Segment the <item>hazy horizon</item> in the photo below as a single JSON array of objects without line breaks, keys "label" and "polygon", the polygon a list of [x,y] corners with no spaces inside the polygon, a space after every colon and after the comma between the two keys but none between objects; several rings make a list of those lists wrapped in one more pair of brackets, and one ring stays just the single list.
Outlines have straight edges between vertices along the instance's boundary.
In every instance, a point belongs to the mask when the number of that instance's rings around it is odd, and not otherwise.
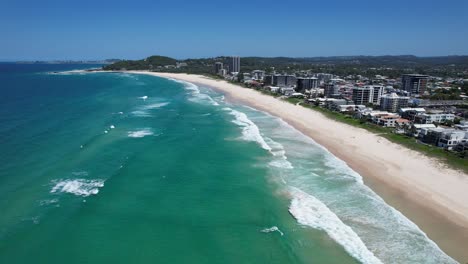
[{"label": "hazy horizon", "polygon": [[[296,59],[305,58],[337,58],[344,57],[342,58],[351,57],[386,57],[388,56],[393,57],[412,56],[420,58],[426,58],[449,57],[467,57],[468,54],[441,55],[425,56],[419,56],[411,54],[398,54],[392,55],[388,54],[380,55],[364,55],[341,55],[319,56],[258,56],[254,55],[240,56],[241,57],[248,57],[271,58],[298,58]],[[151,56],[165,56],[167,55],[161,54],[152,54],[145,57],[137,58],[78,58],[74,59],[64,58],[42,59],[27,59],[5,60],[0,58],[0,62],[24,62],[47,61],[98,61],[118,59],[123,60],[139,60],[144,59]],[[220,57],[239,56],[235,54],[224,54],[222,55],[213,56],[197,57],[187,57],[183,58],[167,56],[173,58],[179,60],[195,59],[199,59]]]}]

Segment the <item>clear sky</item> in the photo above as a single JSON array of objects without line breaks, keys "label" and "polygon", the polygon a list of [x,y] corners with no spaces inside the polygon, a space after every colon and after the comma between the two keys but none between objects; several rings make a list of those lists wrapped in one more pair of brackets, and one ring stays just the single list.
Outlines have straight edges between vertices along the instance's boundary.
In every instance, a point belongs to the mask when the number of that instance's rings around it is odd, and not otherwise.
[{"label": "clear sky", "polygon": [[183,1],[179,0],[128,1],[50,0],[0,0],[0,60],[96,59],[114,58],[135,59],[158,54],[177,58],[208,57],[222,55],[259,56],[289,56],[296,57],[350,55],[387,55],[410,54],[422,56],[453,55],[468,55],[468,0],[321,0],[258,1],[254,0]]}]

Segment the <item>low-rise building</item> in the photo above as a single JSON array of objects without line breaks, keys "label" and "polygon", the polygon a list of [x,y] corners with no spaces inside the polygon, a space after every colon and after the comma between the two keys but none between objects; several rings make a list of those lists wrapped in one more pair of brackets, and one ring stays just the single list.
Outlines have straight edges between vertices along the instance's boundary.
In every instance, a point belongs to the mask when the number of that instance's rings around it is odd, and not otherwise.
[{"label": "low-rise building", "polygon": [[443,132],[441,137],[438,142],[438,146],[444,148],[448,150],[452,150],[455,147],[460,143],[461,143],[464,138],[465,140],[467,136],[467,132],[458,130],[448,130],[444,132]]},{"label": "low-rise building", "polygon": [[456,145],[453,150],[460,152],[463,152],[468,151],[468,139],[464,139],[466,140],[463,140]]},{"label": "low-rise building", "polygon": [[410,131],[412,131],[411,134],[412,136],[419,137],[423,132],[423,134],[427,133],[427,130],[430,129],[436,128],[437,127],[433,124],[415,124],[413,123],[411,128]]},{"label": "low-rise building", "polygon": [[280,91],[280,87],[274,86],[268,86],[265,88],[268,92],[269,91],[273,93],[279,93]]},{"label": "low-rise building", "polygon": [[399,115],[393,114],[387,114],[385,115],[379,115],[375,117],[375,123],[381,126],[388,127],[396,127],[398,119],[399,120],[401,120],[401,118]]},{"label": "low-rise building", "polygon": [[295,91],[293,87],[280,87],[280,93],[286,96],[290,96],[295,93]]},{"label": "low-rise building", "polygon": [[439,123],[443,123],[447,121],[454,121],[455,117],[455,115],[454,114],[446,113],[424,113],[416,116],[415,115],[414,122],[417,123],[424,124]]},{"label": "low-rise building", "polygon": [[363,105],[351,105],[345,104],[347,105],[338,105],[337,107],[337,111],[342,112],[353,112],[358,111],[367,107]]},{"label": "low-rise building", "polygon": [[419,115],[420,114],[426,113],[426,110],[423,108],[400,108],[399,113],[402,117],[407,119],[410,120],[414,120],[415,116]]},{"label": "low-rise building", "polygon": [[468,131],[468,121],[461,121],[460,124],[456,124],[455,127],[460,130]]},{"label": "low-rise building", "polygon": [[434,127],[436,128],[422,128],[419,134],[419,136],[422,142],[429,144],[436,145],[437,147],[440,138],[442,138],[443,134],[443,133],[447,131],[447,129],[439,127]]},{"label": "low-rise building", "polygon": [[331,98],[326,100],[324,104],[325,108],[335,111],[339,111],[341,105],[347,105],[347,100],[343,99],[335,99]]},{"label": "low-rise building", "polygon": [[265,71],[259,70],[255,70],[251,72],[252,79],[259,81],[262,81],[264,79],[265,75]]}]

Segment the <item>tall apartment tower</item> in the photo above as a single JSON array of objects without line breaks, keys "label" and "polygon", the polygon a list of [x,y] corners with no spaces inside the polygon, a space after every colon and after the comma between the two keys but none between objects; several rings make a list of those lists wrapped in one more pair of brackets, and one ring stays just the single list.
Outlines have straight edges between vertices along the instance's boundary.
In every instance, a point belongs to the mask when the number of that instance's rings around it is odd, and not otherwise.
[{"label": "tall apartment tower", "polygon": [[365,105],[369,103],[371,103],[375,105],[379,105],[380,103],[380,99],[382,95],[383,91],[383,86],[365,86],[363,87],[355,87],[353,88],[352,99],[356,105]]},{"label": "tall apartment tower", "polygon": [[324,87],[324,93],[325,97],[330,98],[338,98],[342,95],[339,92],[339,86],[333,83],[326,83]]},{"label": "tall apartment tower", "polygon": [[223,68],[223,63],[221,62],[215,62],[214,67],[214,72],[215,74],[219,74],[220,72]]},{"label": "tall apartment tower", "polygon": [[230,72],[240,72],[240,57],[236,56],[234,56],[229,58],[229,68]]},{"label": "tall apartment tower", "polygon": [[374,105],[378,105],[380,104],[380,100],[383,94],[384,88],[383,86],[372,86],[373,91],[373,95],[372,102]]},{"label": "tall apartment tower", "polygon": [[291,87],[295,86],[296,82],[296,77],[292,75],[273,75],[273,78],[272,83],[274,86],[283,87]]},{"label": "tall apartment tower", "polygon": [[426,75],[416,74],[406,74],[402,75],[402,89],[406,91],[411,95],[422,95],[425,93],[427,86],[428,78],[430,78]]},{"label": "tall apartment tower", "polygon": [[300,92],[304,92],[306,90],[314,89],[318,87],[318,78],[313,77],[311,78],[297,78],[297,80],[296,91]]},{"label": "tall apartment tower", "polygon": [[381,97],[380,109],[385,111],[392,112],[396,112],[400,109],[408,106],[409,98],[410,97],[405,97],[399,96],[395,93],[391,93],[393,94],[387,94]]}]

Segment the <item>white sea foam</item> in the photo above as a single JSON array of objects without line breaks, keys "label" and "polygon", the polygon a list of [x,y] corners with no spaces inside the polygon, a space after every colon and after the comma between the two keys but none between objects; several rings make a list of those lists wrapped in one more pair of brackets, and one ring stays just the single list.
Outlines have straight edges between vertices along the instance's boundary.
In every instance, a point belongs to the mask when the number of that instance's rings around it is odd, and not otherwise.
[{"label": "white sea foam", "polygon": [[128,137],[137,138],[141,138],[147,136],[153,135],[153,133],[151,129],[149,128],[143,128],[145,129],[134,131],[129,131],[128,133]]},{"label": "white sea foam", "polygon": [[116,127],[114,125],[110,125],[110,129],[114,129]]},{"label": "white sea foam", "polygon": [[139,99],[145,100],[148,99],[148,96],[143,96],[139,97]]},{"label": "white sea foam", "polygon": [[193,97],[189,98],[190,101],[198,103],[205,104],[206,103],[214,106],[218,106],[219,104],[219,103],[215,101],[212,97],[206,94],[201,93],[200,93],[193,94]]},{"label": "white sea foam", "polygon": [[41,206],[46,206],[56,204],[58,203],[58,199],[44,199],[46,200],[41,200],[40,203]]},{"label": "white sea foam", "polygon": [[169,104],[169,102],[156,102],[158,103],[153,103],[145,105],[139,106],[136,110],[131,112],[132,115],[138,117],[152,117],[152,116],[149,110],[151,110],[161,108]]},{"label": "white sea foam", "polygon": [[140,117],[149,117],[153,116],[148,112],[143,110],[134,110],[136,111],[132,111],[131,113],[133,116]]},{"label": "white sea foam", "polygon": [[88,172],[86,171],[74,171],[76,172],[72,172],[72,175],[81,177],[88,176]]},{"label": "white sea foam", "polygon": [[208,103],[208,104],[212,105],[217,106],[220,104],[210,96],[208,94],[202,93],[201,92],[198,86],[192,83],[175,79],[169,78],[171,80],[175,82],[183,84],[185,89],[189,91],[192,96],[192,97],[188,99],[193,102],[204,104]]},{"label": "white sea foam", "polygon": [[282,231],[276,226],[271,226],[273,227],[263,229],[259,232],[266,233],[276,232],[280,233],[281,237],[282,236],[284,235]]},{"label": "white sea foam", "polygon": [[[339,159],[328,151],[329,150],[325,149],[326,153],[325,157],[325,165],[329,168],[328,172],[333,173],[337,171],[341,172],[341,175],[344,176],[351,178],[355,180],[360,184],[364,184],[362,176],[350,168],[347,163],[342,160]],[[343,173],[346,172],[345,174]]]},{"label": "white sea foam", "polygon": [[[379,260],[391,263],[457,263],[447,255],[415,224],[398,211],[389,205],[364,184],[361,176],[350,168],[345,162],[332,155],[327,149],[280,119],[266,114],[268,116],[278,121],[277,125],[268,118],[259,122],[253,119],[261,129],[265,128],[267,132],[266,139],[270,137],[281,141],[288,153],[288,158],[293,159],[297,168],[290,172],[273,171],[276,177],[280,178],[283,183],[299,187],[309,193],[313,193],[316,198],[322,201],[326,201],[327,208],[355,232],[368,249],[372,251]],[[265,141],[274,149],[273,142]],[[284,178],[288,179],[287,183]]]},{"label": "white sea foam", "polygon": [[143,106],[142,108],[148,110],[160,108],[165,106],[169,104],[169,102],[162,102],[160,103],[156,103]]},{"label": "white sea foam", "polygon": [[292,187],[291,190],[292,199],[289,211],[296,219],[300,224],[312,227],[313,228],[325,231],[333,240],[342,245],[345,250],[352,256],[363,263],[382,263],[366,246],[361,239],[352,229],[352,228],[343,223],[328,207],[315,197],[300,190]]},{"label": "white sea foam", "polygon": [[104,180],[98,180],[76,179],[66,179],[64,180],[56,181],[55,186],[51,189],[50,193],[58,193],[56,192],[64,193],[68,193],[76,195],[85,197],[98,194],[100,188],[104,187]]},{"label": "white sea foam", "polygon": [[263,137],[257,125],[253,121],[248,118],[246,114],[230,108],[226,107],[221,109],[227,111],[236,118],[232,122],[242,127],[242,139],[244,140],[257,142],[261,147],[269,151],[273,155],[274,159],[268,165],[279,168],[288,169],[292,169],[294,168],[287,158],[286,153],[282,145],[268,137]]},{"label": "white sea foam", "polygon": [[230,114],[234,116],[235,118],[232,122],[242,127],[242,139],[249,141],[257,142],[260,146],[266,150],[271,151],[272,149],[266,142],[262,136],[259,129],[256,124],[251,121],[247,116],[245,113],[240,112],[236,110],[230,109]]},{"label": "white sea foam", "polygon": [[75,74],[80,75],[88,73],[94,73],[91,71],[81,70],[75,69],[77,70],[61,71],[53,72],[49,72],[46,74],[57,75],[71,75]]},{"label": "white sea foam", "polygon": [[283,145],[279,143],[268,137],[264,137],[267,143],[271,148],[270,153],[276,158],[270,162],[269,165],[274,167],[286,169],[294,169],[293,165],[289,162],[284,149]]}]

